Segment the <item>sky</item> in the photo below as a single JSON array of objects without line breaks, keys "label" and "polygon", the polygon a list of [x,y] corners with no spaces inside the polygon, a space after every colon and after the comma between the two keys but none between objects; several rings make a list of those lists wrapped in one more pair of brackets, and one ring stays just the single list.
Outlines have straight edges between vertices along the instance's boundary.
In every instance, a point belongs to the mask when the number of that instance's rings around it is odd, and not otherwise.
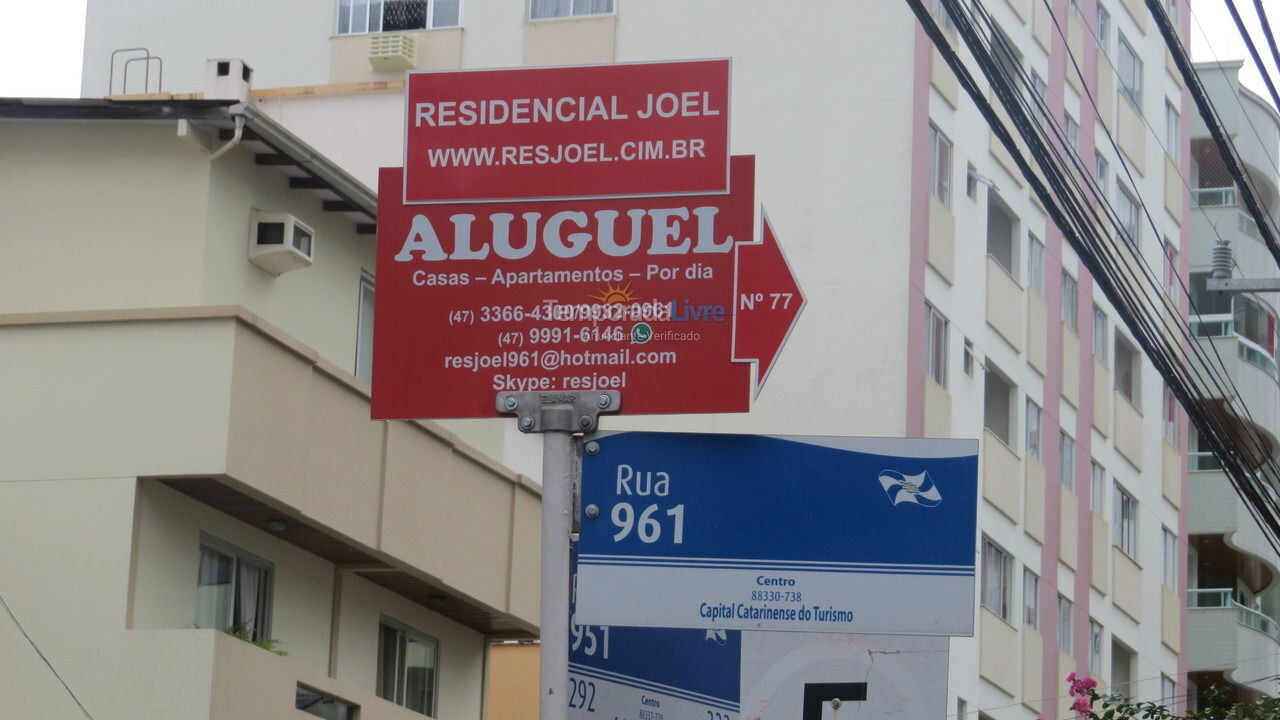
[{"label": "sky", "polygon": [[[79,94],[86,0],[0,0],[4,21],[0,26],[0,97],[75,97]],[[1193,14],[1191,32],[1192,56],[1195,61],[1242,59],[1248,55],[1223,2],[1216,0],[1179,0],[1179,4],[1190,2]],[[1269,53],[1259,31],[1252,1],[1234,0],[1250,28],[1265,60]],[[1251,62],[1245,65],[1244,84],[1266,97],[1266,90]],[[1262,0],[1276,33],[1280,33],[1280,0]],[[42,32],[37,29],[56,27],[56,32]],[[1269,65],[1273,77],[1280,78],[1274,67]]]}]

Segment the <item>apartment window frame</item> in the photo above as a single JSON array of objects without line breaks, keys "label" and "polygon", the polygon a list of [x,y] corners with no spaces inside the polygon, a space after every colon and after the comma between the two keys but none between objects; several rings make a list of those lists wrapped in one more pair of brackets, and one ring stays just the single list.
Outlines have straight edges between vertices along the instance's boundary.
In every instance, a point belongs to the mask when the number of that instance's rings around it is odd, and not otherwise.
[{"label": "apartment window frame", "polygon": [[[463,23],[463,10],[464,0],[339,0],[335,5],[334,34],[341,37],[396,32],[412,32],[439,29],[461,28]],[[405,27],[388,29],[386,26],[387,6],[395,4],[417,4],[423,6],[423,27]],[[452,23],[437,21],[437,10],[441,7],[447,7],[456,5],[455,19]],[[361,11],[365,12],[362,23],[356,23],[357,15]],[[371,29],[376,19],[377,29]],[[344,25],[344,12],[346,16]]]},{"label": "apartment window frame", "polygon": [[1028,457],[1032,457],[1038,460],[1042,459],[1042,408],[1028,396],[1026,400],[1025,437],[1025,452]]},{"label": "apartment window frame", "polygon": [[1165,291],[1170,298],[1175,300],[1179,297],[1178,292],[1182,285],[1181,279],[1178,272],[1178,262],[1179,254],[1177,248],[1166,234],[1162,242],[1163,268]]},{"label": "apartment window frame", "polygon": [[[264,641],[270,639],[273,604],[275,563],[211,535],[202,532],[199,538],[197,559],[197,593],[194,623],[196,627],[214,629],[238,635],[250,641]],[[214,617],[206,616],[200,588],[225,585],[229,585],[230,597],[224,612],[220,612],[216,602],[208,608]],[[260,588],[253,594],[255,603],[251,618],[246,617],[245,596],[240,587],[247,578],[242,571],[243,566],[260,571]],[[207,555],[231,559],[231,564],[228,582],[205,582],[209,579],[221,579],[221,570],[205,564]],[[210,577],[210,572],[218,572],[218,576]]]},{"label": "apartment window frame", "polygon": [[1075,477],[1074,473],[1076,444],[1075,439],[1064,430],[1060,429],[1059,438],[1059,481],[1063,488],[1074,491],[1075,487]]},{"label": "apartment window frame", "polygon": [[[440,641],[436,637],[395,619],[382,615],[379,620],[375,695],[383,699],[410,710],[434,717],[439,705],[439,684],[441,661]],[[421,689],[424,694],[413,698],[407,697],[410,691],[409,668],[406,657],[410,640],[431,648],[430,683],[424,683]],[[389,651],[386,645],[389,634],[394,634],[395,667],[388,669]],[[419,699],[420,703],[410,702]]]},{"label": "apartment window frame", "polygon": [[1090,637],[1089,660],[1089,672],[1095,677],[1100,677],[1103,673],[1103,649],[1105,637],[1104,629],[1102,625],[1092,618],[1090,618]]},{"label": "apartment window frame", "polygon": [[1178,536],[1166,526],[1162,526],[1162,585],[1168,589],[1176,591],[1178,587]]},{"label": "apartment window frame", "polygon": [[1073,640],[1072,633],[1073,626],[1072,601],[1065,596],[1059,593],[1058,598],[1057,623],[1057,646],[1060,651],[1068,654],[1072,653]]},{"label": "apartment window frame", "polygon": [[1113,545],[1136,562],[1138,551],[1138,539],[1139,507],[1137,498],[1124,489],[1120,484],[1116,483],[1114,487],[1113,520]]},{"label": "apartment window frame", "polygon": [[1027,281],[1028,287],[1034,290],[1043,297],[1044,293],[1045,248],[1044,244],[1036,234],[1028,232],[1028,262]]},{"label": "apartment window frame", "polygon": [[951,207],[953,184],[952,179],[954,167],[954,143],[931,121],[929,125],[930,139],[930,193],[945,207]]},{"label": "apartment window frame", "polygon": [[1109,175],[1109,162],[1104,154],[1099,151],[1095,150],[1094,176],[1097,183],[1098,188],[1105,189]]},{"label": "apartment window frame", "polygon": [[[547,14],[536,14],[536,9],[540,4],[538,0],[528,0],[526,18],[531,21],[552,20],[568,18],[589,17],[616,15],[617,11],[617,0],[552,0],[544,5],[550,6],[553,2],[556,6],[565,5],[569,11],[562,13],[557,11]],[[578,10],[583,6],[592,6],[601,1],[608,6],[607,10]]]},{"label": "apartment window frame", "polygon": [[1062,279],[1060,316],[1064,326],[1074,333],[1078,333],[1078,282],[1065,268],[1062,272]]},{"label": "apartment window frame", "polygon": [[1117,329],[1115,334],[1114,359],[1114,366],[1113,370],[1115,391],[1123,397],[1136,409],[1140,409],[1141,402],[1141,384],[1142,356],[1136,345],[1126,337]]},{"label": "apartment window frame", "polygon": [[1167,385],[1163,388],[1162,427],[1162,433],[1164,441],[1174,448],[1180,448],[1180,428],[1179,413],[1180,405],[1171,387]]},{"label": "apartment window frame", "polygon": [[1170,101],[1166,97],[1165,104],[1165,112],[1166,134],[1165,139],[1166,145],[1165,149],[1166,153],[1175,164],[1180,161],[1180,138],[1181,134],[1180,121],[1180,114]]},{"label": "apartment window frame", "polygon": [[925,304],[926,324],[926,375],[934,380],[942,388],[947,388],[949,379],[949,320],[933,305],[926,300]]},{"label": "apartment window frame", "polygon": [[966,337],[964,339],[962,361],[962,370],[965,375],[972,378],[974,374],[975,356],[975,348],[972,340]]},{"label": "apartment window frame", "polygon": [[373,350],[374,308],[376,289],[374,277],[362,269],[359,280],[357,306],[356,343],[354,370],[354,376],[371,384]]},{"label": "apartment window frame", "polygon": [[1115,210],[1118,222],[1117,229],[1121,240],[1136,250],[1140,247],[1141,235],[1141,208],[1137,195],[1128,188],[1124,183],[1117,180],[1116,186],[1117,190],[1116,198],[1117,202]]},{"label": "apartment window frame", "polygon": [[1110,51],[1109,47],[1111,26],[1111,16],[1109,11],[1105,8],[1101,2],[1098,2],[1096,7],[1095,30],[1095,38],[1099,47],[1105,55],[1110,56]]},{"label": "apartment window frame", "polygon": [[981,605],[1005,621],[1011,623],[1013,579],[1013,555],[983,534],[982,541],[982,550]]},{"label": "apartment window frame", "polygon": [[1091,460],[1091,478],[1090,510],[1105,519],[1106,472],[1104,467],[1096,461]]},{"label": "apartment window frame", "polygon": [[307,714],[331,720],[356,720],[359,716],[359,705],[310,686],[303,683],[297,683],[295,693],[295,709]]},{"label": "apartment window frame", "polygon": [[1023,567],[1023,587],[1022,620],[1025,627],[1034,630],[1039,630],[1039,576],[1029,568]]},{"label": "apartment window frame", "polygon": [[1073,116],[1068,112],[1064,112],[1063,127],[1064,138],[1068,148],[1073,155],[1079,157],[1080,139],[1080,125]]},{"label": "apartment window frame", "polygon": [[1141,115],[1142,111],[1143,75],[1144,68],[1141,56],[1136,52],[1123,33],[1117,33],[1118,39],[1117,61],[1115,66],[1118,78],[1118,90],[1123,99],[1127,102]]},{"label": "apartment window frame", "polygon": [[1105,310],[1098,304],[1094,303],[1092,309],[1093,316],[1092,335],[1092,346],[1093,356],[1099,360],[1104,367],[1109,367],[1109,354],[1108,350],[1109,332],[1108,317]]}]

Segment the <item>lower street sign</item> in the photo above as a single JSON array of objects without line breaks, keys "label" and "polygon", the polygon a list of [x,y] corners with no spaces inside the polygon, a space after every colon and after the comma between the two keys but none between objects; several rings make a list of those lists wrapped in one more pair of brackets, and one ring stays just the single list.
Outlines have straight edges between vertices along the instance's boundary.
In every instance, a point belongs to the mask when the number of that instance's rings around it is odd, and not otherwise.
[{"label": "lower street sign", "polygon": [[571,620],[568,709],[570,720],[593,720],[611,718],[618,720],[737,720],[739,708],[742,634],[734,631],[620,627],[581,625]]},{"label": "lower street sign", "polygon": [[977,442],[969,440],[756,436],[631,432],[600,435],[589,442],[584,455],[577,614],[580,623],[682,628],[942,635],[972,635],[977,488]]}]

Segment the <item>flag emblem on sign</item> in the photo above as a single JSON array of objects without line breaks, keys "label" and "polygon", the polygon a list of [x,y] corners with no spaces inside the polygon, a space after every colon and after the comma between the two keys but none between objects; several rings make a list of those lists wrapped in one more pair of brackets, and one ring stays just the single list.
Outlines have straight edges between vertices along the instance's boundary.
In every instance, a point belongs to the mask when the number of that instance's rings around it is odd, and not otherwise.
[{"label": "flag emblem on sign", "polygon": [[903,503],[911,503],[927,507],[934,507],[941,503],[942,498],[935,484],[927,471],[913,475],[907,475],[894,470],[882,470],[879,476],[879,481],[894,506]]}]

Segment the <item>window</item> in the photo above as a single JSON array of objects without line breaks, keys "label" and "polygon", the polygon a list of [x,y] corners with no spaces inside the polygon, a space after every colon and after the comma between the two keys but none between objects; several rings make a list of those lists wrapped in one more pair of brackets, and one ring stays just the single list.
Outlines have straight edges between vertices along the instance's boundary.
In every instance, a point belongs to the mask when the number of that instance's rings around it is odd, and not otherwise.
[{"label": "window", "polygon": [[1165,9],[1173,27],[1180,32],[1179,17],[1179,8],[1177,0],[1165,0]]},{"label": "window", "polygon": [[1099,189],[1106,188],[1106,183],[1109,171],[1109,164],[1104,155],[1100,151],[1095,151],[1095,179]]},{"label": "window", "polygon": [[1140,397],[1139,390],[1141,359],[1137,349],[1124,336],[1117,332],[1115,339],[1115,390],[1126,399],[1136,408],[1140,408]]},{"label": "window", "polygon": [[435,715],[438,642],[433,638],[385,618],[380,622],[376,694],[380,697],[412,710],[428,715]]},{"label": "window", "polygon": [[1023,624],[1030,629],[1039,629],[1039,606],[1038,602],[1039,594],[1039,577],[1029,569],[1024,568],[1023,579]]},{"label": "window", "polygon": [[371,275],[362,272],[359,283],[357,314],[357,334],[355,368],[354,376],[366,382],[371,382],[374,312],[374,281]]},{"label": "window", "polygon": [[1094,460],[1091,464],[1091,483],[1090,506],[1090,510],[1105,518],[1105,480],[1106,478],[1105,469]]},{"label": "window", "polygon": [[337,35],[430,29],[435,28],[456,27],[460,25],[461,0],[338,0]]},{"label": "window", "polygon": [[998,70],[1007,82],[1014,87],[1021,87],[1023,83],[1021,79],[1022,54],[999,26],[991,21],[991,51]]},{"label": "window", "polygon": [[1159,702],[1172,710],[1174,710],[1178,701],[1176,683],[1173,678],[1162,673],[1161,676],[1161,697]]},{"label": "window", "polygon": [[1064,270],[1062,276],[1061,318],[1064,325],[1074,333],[1078,331],[1078,283],[1071,275]]},{"label": "window", "polygon": [[973,342],[969,339],[965,337],[962,363],[963,371],[966,376],[972,377],[974,372],[974,347]]},{"label": "window", "polygon": [[1111,25],[1111,16],[1104,6],[1099,1],[1097,8],[1095,27],[1097,44],[1104,54],[1110,56],[1109,41]]},{"label": "window", "polygon": [[945,30],[954,37],[956,30],[954,22],[941,0],[933,0],[932,7],[932,14]]},{"label": "window", "polygon": [[942,387],[946,389],[948,378],[948,321],[930,304],[926,302],[926,359],[927,365],[925,373]]},{"label": "window", "polygon": [[530,0],[530,19],[539,19],[585,15],[609,14],[614,12],[614,0]]},{"label": "window", "polygon": [[931,122],[929,127],[930,135],[931,167],[930,191],[939,201],[943,205],[949,207],[951,199],[952,165],[952,142],[936,127]]},{"label": "window", "polygon": [[1139,243],[1140,233],[1140,211],[1137,199],[1124,185],[1117,182],[1117,201],[1115,209],[1119,226],[1120,238],[1132,247],[1137,248]]},{"label": "window", "polygon": [[1035,402],[1028,398],[1026,402],[1026,456],[1039,459],[1042,457],[1041,444],[1041,409]]},{"label": "window", "polygon": [[1179,428],[1178,415],[1179,403],[1171,388],[1165,386],[1163,396],[1163,420],[1162,424],[1164,440],[1172,447],[1179,448]]},{"label": "window", "polygon": [[1103,628],[1099,623],[1090,618],[1090,639],[1089,668],[1090,674],[1096,678],[1101,676],[1103,669],[1102,659],[1103,647]]},{"label": "window", "polygon": [[1133,679],[1133,669],[1136,653],[1119,641],[1113,633],[1112,640],[1111,665],[1111,681],[1109,690],[1113,693],[1126,698],[1132,697],[1134,688],[1131,687]]},{"label": "window", "polygon": [[1132,558],[1137,559],[1137,544],[1138,504],[1136,499],[1117,484],[1115,488],[1114,517],[1114,543],[1124,553]]},{"label": "window", "polygon": [[1029,233],[1028,254],[1028,286],[1043,296],[1044,290],[1045,247],[1043,243],[1036,235]]},{"label": "window", "polygon": [[1098,305],[1094,303],[1093,308],[1092,343],[1094,356],[1106,367],[1108,361],[1108,325],[1106,312]]},{"label": "window", "polygon": [[1048,90],[1046,82],[1034,68],[1029,71],[1030,77],[1030,85],[1033,95],[1030,106],[1031,112],[1035,115],[1048,116],[1046,103]]},{"label": "window", "polygon": [[1163,243],[1164,259],[1164,282],[1166,293],[1170,298],[1176,301],[1179,297],[1178,292],[1181,284],[1178,272],[1178,251],[1170,239],[1166,236]]},{"label": "window", "polygon": [[1164,586],[1172,590],[1176,590],[1178,585],[1177,576],[1178,569],[1177,564],[1178,548],[1177,535],[1164,526],[1162,530],[1163,546],[1163,574],[1162,581]]},{"label": "window", "polygon": [[966,195],[972,200],[976,200],[977,186],[978,184],[976,168],[971,163],[967,163],[966,172]]},{"label": "window", "polygon": [[1072,603],[1064,596],[1060,594],[1058,598],[1057,633],[1057,644],[1060,651],[1068,654],[1072,653]]},{"label": "window", "polygon": [[1007,552],[984,537],[982,545],[982,605],[1002,619],[1009,621],[1012,585],[1012,558]]},{"label": "window", "polygon": [[963,698],[957,697],[956,706],[956,714],[957,720],[963,720],[967,714],[967,703]]},{"label": "window", "polygon": [[1005,205],[996,192],[992,191],[988,193],[987,234],[987,253],[1011,276],[1017,279],[1019,257],[1016,239],[1017,235],[1018,220],[1011,210]]},{"label": "window", "polygon": [[984,379],[984,427],[991,432],[1010,448],[1014,447],[1014,415],[1016,408],[1014,401],[1016,397],[1015,386],[989,361]]},{"label": "window", "polygon": [[299,684],[296,688],[295,697],[295,708],[305,713],[328,720],[356,720],[358,707],[348,702],[328,694]]},{"label": "window", "polygon": [[1077,121],[1069,114],[1064,114],[1064,121],[1063,125],[1064,137],[1067,148],[1071,153],[1078,156],[1080,143],[1079,137],[1080,133],[1080,127]]},{"label": "window", "polygon": [[210,537],[202,537],[199,547],[199,556],[195,623],[197,627],[217,629],[235,634],[251,641],[270,640],[270,619],[272,588],[272,565],[266,561]]},{"label": "window", "polygon": [[1165,117],[1166,127],[1165,148],[1166,152],[1175,164],[1180,161],[1180,146],[1179,142],[1180,134],[1180,118],[1179,114],[1172,104],[1166,100],[1165,107]]},{"label": "window", "polygon": [[1074,490],[1075,484],[1074,468],[1075,452],[1075,443],[1073,438],[1061,430],[1059,447],[1060,453],[1060,482],[1064,489]]},{"label": "window", "polygon": [[1141,116],[1142,101],[1142,81],[1143,65],[1137,54],[1121,33],[1119,39],[1118,61],[1116,65],[1120,87],[1120,93]]}]

